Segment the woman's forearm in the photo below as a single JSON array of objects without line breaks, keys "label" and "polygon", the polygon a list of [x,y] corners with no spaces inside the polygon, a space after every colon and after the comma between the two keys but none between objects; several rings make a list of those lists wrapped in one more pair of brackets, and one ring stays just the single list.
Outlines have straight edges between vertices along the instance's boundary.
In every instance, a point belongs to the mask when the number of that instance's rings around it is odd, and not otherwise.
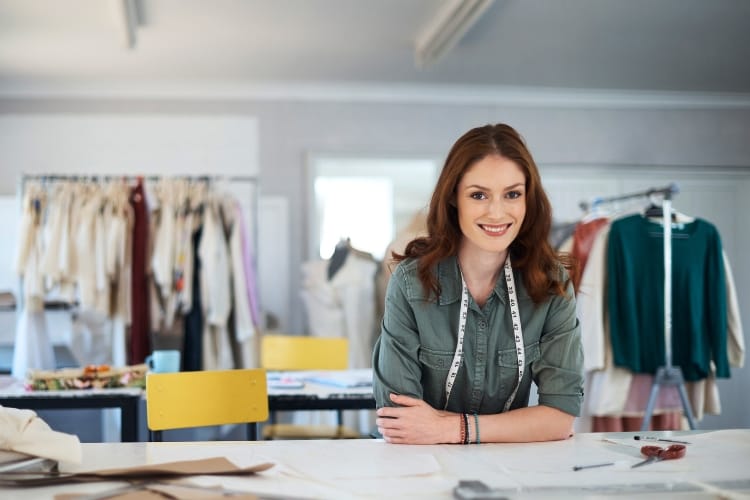
[{"label": "woman's forearm", "polygon": [[[524,442],[549,441],[566,439],[572,435],[575,417],[555,408],[541,405],[523,408],[499,414],[489,415],[478,415],[478,428],[480,442]],[[476,421],[471,414],[469,418],[471,442],[476,442]]]}]

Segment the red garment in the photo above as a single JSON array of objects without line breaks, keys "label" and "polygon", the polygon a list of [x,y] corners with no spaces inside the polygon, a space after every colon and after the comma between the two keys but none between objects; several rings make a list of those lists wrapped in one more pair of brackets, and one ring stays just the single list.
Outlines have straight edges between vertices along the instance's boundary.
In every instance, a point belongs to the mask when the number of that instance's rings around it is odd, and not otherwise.
[{"label": "red garment", "polygon": [[581,222],[576,225],[573,235],[573,244],[571,252],[572,256],[578,261],[578,273],[572,277],[572,279],[575,289],[578,290],[584,269],[592,247],[598,233],[610,221],[606,218],[602,217],[586,222]]},{"label": "red garment", "polygon": [[149,295],[147,269],[149,224],[147,206],[142,178],[139,178],[137,184],[131,191],[130,202],[134,212],[132,259],[132,314],[130,336],[130,343],[128,351],[128,364],[142,364],[151,351],[150,338],[150,326]]}]

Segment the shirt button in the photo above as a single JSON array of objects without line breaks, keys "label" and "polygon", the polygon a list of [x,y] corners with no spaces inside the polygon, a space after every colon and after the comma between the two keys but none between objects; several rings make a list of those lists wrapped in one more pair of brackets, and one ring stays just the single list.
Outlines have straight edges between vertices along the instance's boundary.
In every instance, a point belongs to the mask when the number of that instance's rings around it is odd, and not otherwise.
[{"label": "shirt button", "polygon": [[478,327],[481,329],[487,328],[486,327],[486,322],[482,320],[481,319],[478,323]]}]

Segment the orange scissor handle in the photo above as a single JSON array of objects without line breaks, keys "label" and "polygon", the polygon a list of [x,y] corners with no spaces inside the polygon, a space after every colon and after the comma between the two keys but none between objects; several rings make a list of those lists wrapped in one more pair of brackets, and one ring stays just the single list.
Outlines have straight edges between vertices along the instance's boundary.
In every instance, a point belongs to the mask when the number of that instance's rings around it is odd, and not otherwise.
[{"label": "orange scissor handle", "polygon": [[665,460],[676,459],[684,457],[686,453],[686,445],[676,444],[670,446],[667,448],[662,448],[658,446],[643,446],[641,449],[641,453],[649,457],[656,457],[661,460]]}]

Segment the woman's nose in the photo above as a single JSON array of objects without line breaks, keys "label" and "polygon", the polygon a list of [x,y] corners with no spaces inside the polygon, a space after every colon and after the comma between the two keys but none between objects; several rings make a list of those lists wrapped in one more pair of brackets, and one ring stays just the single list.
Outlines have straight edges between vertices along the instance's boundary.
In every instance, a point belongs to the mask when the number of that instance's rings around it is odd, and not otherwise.
[{"label": "woman's nose", "polygon": [[502,199],[492,199],[489,204],[488,211],[492,216],[500,216],[504,214],[504,207]]}]

